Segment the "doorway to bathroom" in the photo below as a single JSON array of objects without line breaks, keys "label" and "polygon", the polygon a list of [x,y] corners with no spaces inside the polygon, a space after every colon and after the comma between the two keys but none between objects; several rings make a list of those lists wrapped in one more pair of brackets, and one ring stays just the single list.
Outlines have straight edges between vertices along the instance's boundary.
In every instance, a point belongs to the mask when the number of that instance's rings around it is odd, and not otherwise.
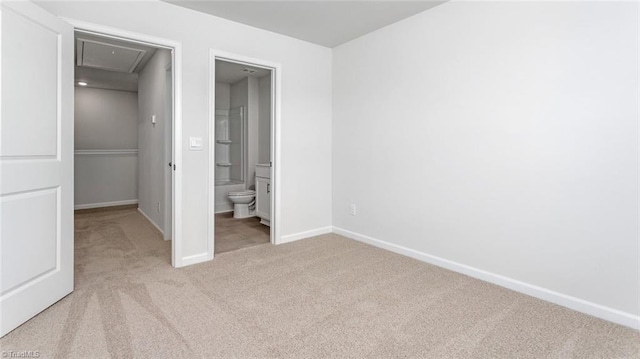
[{"label": "doorway to bathroom", "polygon": [[265,63],[258,60],[212,51],[211,58],[211,117],[210,121],[211,169],[212,214],[210,218],[210,234],[214,253],[219,254],[262,244],[277,243],[276,228],[277,209],[276,162],[277,147],[276,136],[277,103],[276,99],[277,65]]}]

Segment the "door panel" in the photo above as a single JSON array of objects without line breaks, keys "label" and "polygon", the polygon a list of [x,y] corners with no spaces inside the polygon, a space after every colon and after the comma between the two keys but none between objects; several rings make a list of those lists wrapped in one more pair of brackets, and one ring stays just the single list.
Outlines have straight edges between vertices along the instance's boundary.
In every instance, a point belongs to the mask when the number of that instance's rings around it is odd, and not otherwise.
[{"label": "door panel", "polygon": [[[28,281],[56,269],[57,265],[57,248],[60,240],[57,229],[58,188],[32,191],[16,194],[2,196],[2,236],[3,240],[2,253],[2,282],[0,283],[1,293],[6,293]],[[29,225],[24,225],[24,218],[31,218]],[[29,239],[28,243],[23,243],[25,238]]]},{"label": "door panel", "polygon": [[3,2],[0,8],[2,26],[0,156],[0,336],[4,335],[71,292],[73,287],[73,28],[53,15],[29,2]]},{"label": "door panel", "polygon": [[[2,82],[10,85],[10,89],[5,87],[2,104],[3,112],[20,114],[20,121],[3,121],[1,148],[2,156],[57,156],[57,130],[59,119],[57,108],[59,100],[50,94],[56,94],[58,89],[58,70],[59,54],[57,33],[28,18],[8,12],[2,19],[2,53],[9,56],[2,56],[2,68],[7,69],[21,69],[25,61],[38,64],[27,71],[2,71]],[[11,37],[11,33],[20,35]]]}]

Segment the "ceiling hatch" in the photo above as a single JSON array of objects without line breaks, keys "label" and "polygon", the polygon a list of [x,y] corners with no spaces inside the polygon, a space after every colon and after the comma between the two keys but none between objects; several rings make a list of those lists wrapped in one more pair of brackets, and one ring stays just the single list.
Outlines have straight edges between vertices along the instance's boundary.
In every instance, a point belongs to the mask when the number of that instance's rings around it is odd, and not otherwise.
[{"label": "ceiling hatch", "polygon": [[136,68],[145,55],[147,50],[111,44],[93,40],[77,38],[77,65],[105,70],[120,72],[133,73]]}]

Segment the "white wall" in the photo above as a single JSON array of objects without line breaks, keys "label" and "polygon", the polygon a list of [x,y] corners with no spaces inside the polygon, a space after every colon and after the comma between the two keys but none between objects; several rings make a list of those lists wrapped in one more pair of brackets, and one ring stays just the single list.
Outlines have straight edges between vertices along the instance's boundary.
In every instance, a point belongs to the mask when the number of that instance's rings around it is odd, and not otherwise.
[{"label": "white wall", "polygon": [[[449,2],[334,49],[333,174],[333,226],[409,249],[534,285],[581,300],[636,316],[640,313],[638,258],[638,11],[636,3],[553,2]],[[349,203],[357,204],[357,216],[349,216]]]},{"label": "white wall", "polygon": [[267,75],[259,78],[259,96],[258,133],[258,163],[267,163],[271,161],[270,157],[271,145],[271,84],[271,75]]},{"label": "white wall", "polygon": [[208,96],[209,72],[209,50],[211,48],[282,64],[281,153],[281,169],[281,235],[290,236],[303,232],[325,227],[331,224],[331,105],[331,50],[324,47],[157,1],[147,2],[43,2],[39,5],[60,16],[180,41],[183,46],[183,158],[176,161],[183,168],[183,206],[182,256],[202,256],[207,251],[207,202],[204,197],[210,186],[208,175],[208,150],[189,152],[188,137],[195,136],[208,140],[209,100]]},{"label": "white wall", "polygon": [[[165,229],[165,175],[169,168],[165,158],[165,131],[167,126],[171,126],[171,119],[166,116],[166,103],[165,86],[171,84],[166,84],[166,76],[167,66],[171,64],[171,55],[168,50],[158,49],[139,74],[138,93],[138,143],[139,147],[138,182],[139,201],[138,208],[160,229]],[[156,115],[156,125],[152,124],[152,115]]]},{"label": "white wall", "polygon": [[216,109],[230,110],[230,84],[220,83],[215,83],[215,97]]},{"label": "white wall", "polygon": [[[74,201],[76,208],[88,208],[133,203],[138,199],[137,188],[137,104],[137,93],[80,87],[75,87],[75,136]],[[133,150],[124,153],[121,150]]]}]

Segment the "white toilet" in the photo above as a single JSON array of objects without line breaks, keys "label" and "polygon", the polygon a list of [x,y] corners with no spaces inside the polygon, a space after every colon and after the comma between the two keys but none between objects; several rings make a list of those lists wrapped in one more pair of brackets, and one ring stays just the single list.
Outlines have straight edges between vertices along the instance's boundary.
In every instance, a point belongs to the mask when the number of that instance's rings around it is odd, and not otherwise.
[{"label": "white toilet", "polygon": [[243,190],[245,191],[229,192],[228,197],[234,205],[234,218],[247,218],[255,216],[255,200],[256,192],[253,190]]}]

